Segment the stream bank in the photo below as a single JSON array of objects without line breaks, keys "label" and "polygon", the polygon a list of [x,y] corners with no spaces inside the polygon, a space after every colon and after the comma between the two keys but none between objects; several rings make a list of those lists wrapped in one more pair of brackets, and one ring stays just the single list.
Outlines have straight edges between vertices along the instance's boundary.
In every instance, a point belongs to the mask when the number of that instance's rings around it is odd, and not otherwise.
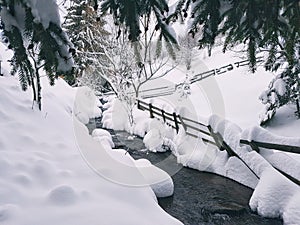
[{"label": "stream bank", "polygon": [[[186,225],[264,225],[280,225],[284,223],[279,219],[270,219],[261,217],[250,210],[248,203],[251,197],[253,190],[238,183],[230,179],[221,176],[184,167],[178,164],[175,156],[172,155],[171,152],[155,153],[147,151],[141,138],[137,137],[133,137],[125,131],[116,131],[107,129],[112,136],[116,149],[126,149],[134,159],[139,159],[143,158],[147,159],[153,164],[168,172],[172,166],[172,171],[179,170],[176,174],[171,174],[174,184],[174,194],[170,197],[158,199],[160,206],[168,213],[181,221]],[[92,121],[88,126],[90,132],[96,128],[102,128],[101,119],[99,118]],[[160,162],[166,160],[168,161],[160,165]]]}]

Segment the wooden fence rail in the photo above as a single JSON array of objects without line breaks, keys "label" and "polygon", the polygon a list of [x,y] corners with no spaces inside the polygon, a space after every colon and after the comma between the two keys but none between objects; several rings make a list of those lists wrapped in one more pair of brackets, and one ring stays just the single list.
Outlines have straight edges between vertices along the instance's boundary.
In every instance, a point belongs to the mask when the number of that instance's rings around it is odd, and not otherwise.
[{"label": "wooden fence rail", "polygon": [[[175,113],[171,113],[164,111],[164,110],[152,105],[151,103],[146,103],[138,99],[137,103],[138,109],[145,111],[149,111],[150,115],[150,118],[155,118],[162,119],[162,121],[166,123],[170,126],[175,129],[178,134],[181,125],[185,131],[187,135],[197,138],[201,138],[205,143],[209,143],[215,145],[216,145],[215,141],[214,141],[208,128],[208,126],[193,120],[183,117],[180,116]],[[197,133],[197,134],[193,133],[193,131]],[[193,125],[189,124],[192,123]]]},{"label": "wooden fence rail", "polygon": [[240,143],[243,144],[249,145],[252,149],[258,152],[259,152],[259,148],[262,148],[276,150],[285,152],[294,153],[300,154],[300,147],[296,146],[291,146],[287,145],[277,144],[261,142],[256,141],[240,140]]},{"label": "wooden fence rail", "polygon": [[[203,142],[211,144],[217,146],[219,150],[223,151],[226,150],[229,156],[234,156],[240,159],[252,172],[257,178],[259,178],[257,174],[250,168],[244,160],[240,158],[236,152],[227,144],[221,134],[217,132],[214,132],[210,125],[206,125],[202,123],[188,118],[182,117],[174,113],[170,113],[163,110],[158,107],[154,106],[150,103],[149,104],[140,100],[137,100],[138,109],[145,111],[149,111],[150,115],[150,118],[162,119],[162,121],[170,126],[175,129],[178,134],[181,125],[182,126],[186,134],[195,138],[200,138]],[[254,150],[259,153],[261,148],[269,149],[292,153],[296,153],[300,154],[300,146],[293,146],[277,144],[261,142],[256,141],[240,140],[240,144],[248,145]],[[296,184],[300,185],[300,181],[289,174],[274,166],[273,167],[286,177]]]}]

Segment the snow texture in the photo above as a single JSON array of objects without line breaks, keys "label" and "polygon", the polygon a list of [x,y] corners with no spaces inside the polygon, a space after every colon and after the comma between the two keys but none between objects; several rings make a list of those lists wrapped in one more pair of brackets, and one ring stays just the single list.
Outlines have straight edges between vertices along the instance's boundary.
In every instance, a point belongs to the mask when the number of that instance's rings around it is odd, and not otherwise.
[{"label": "snow texture", "polygon": [[[181,224],[178,220],[170,216],[158,206],[154,193],[147,183],[154,180],[154,175],[149,173],[143,186],[126,186],[110,181],[105,177],[128,177],[133,180],[142,178],[140,170],[134,165],[134,160],[130,170],[120,170],[121,167],[118,162],[126,163],[127,157],[122,151],[118,153],[112,150],[110,146],[106,147],[93,140],[87,129],[79,120],[85,122],[90,117],[99,116],[98,103],[94,103],[95,97],[85,88],[76,89],[68,86],[63,80],[59,79],[54,87],[49,86],[47,79],[43,79],[43,112],[32,107],[32,97],[30,92],[24,92],[20,90],[19,83],[15,77],[6,76],[0,78],[1,89],[0,110],[0,122],[2,134],[0,138],[0,219],[2,224],[13,225],[38,224],[51,225],[55,224],[60,225],[71,224],[75,225],[90,224],[114,224],[130,225],[157,224]],[[158,188],[153,188],[161,195],[168,195],[172,193],[172,184],[168,177],[157,175],[162,171],[152,168],[158,178],[164,177],[167,183]]]},{"label": "snow texture", "polygon": [[172,179],[166,172],[151,164],[151,162],[146,159],[140,159],[135,161],[135,164],[149,183],[152,189],[157,197],[168,197],[172,195],[173,195],[174,189],[174,185]]},{"label": "snow texture", "polygon": [[[285,224],[296,224],[300,221],[292,220],[297,218],[300,213],[299,203],[297,207],[292,204],[295,204],[293,198],[295,196],[299,196],[300,192],[299,186],[291,182],[286,178],[278,172],[273,169],[269,169],[264,171],[258,184],[254,191],[249,203],[252,210],[257,211],[261,215],[267,217],[276,217],[281,216],[284,220]],[[293,209],[292,213],[296,214],[289,217],[286,216],[291,214],[290,209]]]},{"label": "snow texture", "polygon": [[60,26],[60,17],[56,0],[26,0],[27,4],[31,9],[32,14],[35,18],[35,22],[38,23],[38,22],[42,23],[43,26],[46,30],[49,26],[50,22]]},{"label": "snow texture", "polygon": [[256,126],[249,129],[244,130],[241,136],[241,138],[249,141],[254,141],[271,143],[276,144],[288,145],[295,146],[300,146],[300,138],[294,137],[285,137],[277,135],[276,135],[261,127]]},{"label": "snow texture", "polygon": [[273,83],[273,87],[280,96],[282,96],[286,93],[287,89],[287,85],[283,79],[278,79]]},{"label": "snow texture", "polygon": [[93,118],[100,117],[102,113],[101,109],[98,107],[99,103],[97,102],[99,102],[98,98],[94,95],[92,90],[87,87],[79,87],[77,90],[76,96],[76,100],[74,106],[74,113],[81,123],[86,124],[88,123],[90,118]]}]

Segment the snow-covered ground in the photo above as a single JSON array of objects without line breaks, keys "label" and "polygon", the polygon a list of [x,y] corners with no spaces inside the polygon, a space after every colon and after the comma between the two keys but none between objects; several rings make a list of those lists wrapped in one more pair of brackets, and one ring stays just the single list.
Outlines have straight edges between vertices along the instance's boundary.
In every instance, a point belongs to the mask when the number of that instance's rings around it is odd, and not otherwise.
[{"label": "snow-covered ground", "polygon": [[[101,112],[98,107],[100,102],[88,88],[71,88],[60,78],[53,87],[49,86],[47,80],[43,78],[43,88],[42,93],[43,99],[42,112],[32,105],[32,96],[30,90],[26,92],[21,91],[18,78],[9,76],[9,68],[4,66],[5,77],[0,77],[0,125],[1,129],[0,148],[0,223],[6,225],[75,224],[79,225],[86,224],[129,224],[182,224],[178,220],[172,217],[162,210],[157,203],[156,196],[170,196],[173,192],[173,183],[171,178],[164,172],[145,160],[135,161],[123,150],[111,150],[110,139],[103,131],[95,131],[91,137],[83,122],[87,122],[89,118],[99,116]],[[4,50],[1,48],[1,54],[4,59]]]},{"label": "snow-covered ground", "polygon": [[[194,113],[200,116],[200,120],[208,117],[213,114],[217,114],[237,124],[244,129],[255,125],[259,125],[259,115],[263,110],[264,107],[259,98],[261,94],[268,86],[275,74],[265,71],[262,65],[258,67],[257,73],[252,74],[247,66],[237,67],[234,63],[240,61],[245,60],[245,53],[241,53],[239,48],[228,52],[224,54],[222,52],[222,47],[215,47],[212,52],[211,58],[205,49],[195,54],[192,63],[192,69],[188,72],[183,64],[168,74],[164,79],[148,84],[148,88],[157,85],[163,86],[181,83],[185,80],[186,74],[190,77],[196,74],[206,71],[219,68],[233,63],[234,69],[225,73],[214,76],[195,83],[191,85],[191,95],[185,99],[179,97],[178,93],[173,95],[160,98],[158,104],[162,101],[173,106],[173,108],[180,107],[186,107]],[[300,121],[293,115],[296,110],[295,105],[289,105],[279,109],[274,120],[265,128],[279,135],[299,137],[300,131]]]}]

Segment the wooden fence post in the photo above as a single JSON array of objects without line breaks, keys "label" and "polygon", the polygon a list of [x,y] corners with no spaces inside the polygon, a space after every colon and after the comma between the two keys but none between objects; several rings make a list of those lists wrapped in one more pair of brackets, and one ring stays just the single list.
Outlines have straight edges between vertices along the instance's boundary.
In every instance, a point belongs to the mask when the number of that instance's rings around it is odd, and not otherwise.
[{"label": "wooden fence post", "polygon": [[149,105],[150,118],[154,118],[153,111],[153,107],[151,103]]},{"label": "wooden fence post", "polygon": [[180,121],[182,126],[183,126],[184,130],[187,131],[187,127],[183,120],[181,116],[179,115],[178,117]]},{"label": "wooden fence post", "polygon": [[140,100],[137,100],[137,108],[141,110],[140,104]]},{"label": "wooden fence post", "polygon": [[179,125],[177,120],[177,116],[175,112],[174,111],[173,115],[175,126],[177,133],[179,132]]},{"label": "wooden fence post", "polygon": [[163,110],[161,110],[162,115],[164,123],[166,122],[165,111]]}]

